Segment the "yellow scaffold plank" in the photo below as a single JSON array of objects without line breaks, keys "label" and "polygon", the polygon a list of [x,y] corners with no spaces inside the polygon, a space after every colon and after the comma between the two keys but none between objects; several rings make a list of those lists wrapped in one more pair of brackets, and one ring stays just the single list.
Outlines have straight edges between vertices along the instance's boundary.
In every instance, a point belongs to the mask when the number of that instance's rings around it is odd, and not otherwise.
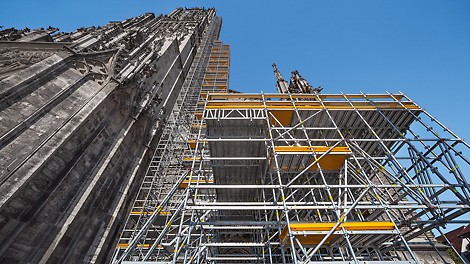
[{"label": "yellow scaffold plank", "polygon": [[311,146],[313,147],[307,146],[275,146],[275,151],[278,152],[315,152],[320,154],[324,153],[331,149],[330,154],[350,154],[351,152],[352,151],[348,148],[350,147],[341,146],[333,147],[332,149],[328,146]]},{"label": "yellow scaffold plank", "polygon": [[200,161],[201,159],[200,157],[196,157],[195,159],[192,157],[183,157],[182,160],[186,162],[192,162],[193,160]]},{"label": "yellow scaffold plank", "polygon": [[214,87],[226,86],[227,84],[227,82],[223,80],[219,80],[218,82],[212,81],[204,81],[202,86],[205,87],[212,87],[216,86]]},{"label": "yellow scaffold plank", "polygon": [[[339,147],[333,147],[330,152],[328,152],[331,147],[325,146],[311,146],[313,147],[305,146],[275,146],[274,150],[277,152],[287,154],[289,153],[296,154],[304,152],[307,154],[311,153],[315,153],[317,157],[316,158],[319,159],[315,165],[311,166],[309,170],[319,170],[319,166],[323,171],[337,171],[343,166],[344,162],[349,156],[351,154],[351,150],[347,147],[337,146]],[[315,162],[315,158],[316,157],[312,157],[311,162]],[[327,154],[320,158],[320,156],[327,152]]]},{"label": "yellow scaffold plank", "polygon": [[204,79],[206,80],[223,79],[228,79],[228,72],[226,73],[222,73],[224,74],[218,73],[207,73],[204,75]]},{"label": "yellow scaffold plank", "polygon": [[[151,215],[155,213],[153,212],[147,212],[137,211],[134,211],[130,212],[130,215]],[[159,215],[166,216],[171,215],[171,212],[167,211],[162,211],[157,214]]]},{"label": "yellow scaffold plank", "polygon": [[200,94],[201,98],[206,99],[207,99],[208,95],[208,93],[206,92],[201,92]]},{"label": "yellow scaffold plank", "polygon": [[190,149],[195,149],[197,144],[196,145],[197,141],[195,140],[189,140],[188,139],[187,144]]},{"label": "yellow scaffold plank", "polygon": [[[319,243],[324,237],[326,232],[330,231],[337,223],[331,222],[319,222],[313,223],[301,222],[295,223],[291,222],[289,226],[292,232],[295,233],[295,237],[298,239],[301,244],[306,245],[314,245]],[[342,226],[346,231],[360,231],[383,230],[394,230],[395,226],[393,222],[344,222],[339,225],[336,229],[336,231],[340,231]],[[281,233],[280,238],[282,242],[287,238],[288,230],[287,224],[283,229]],[[333,234],[326,240],[325,244],[330,243],[338,234]],[[317,234],[311,232],[313,232],[320,232]]]},{"label": "yellow scaffold plank", "polygon": [[[362,110],[387,109],[393,110],[408,109],[420,109],[417,105],[410,103],[403,103],[403,107],[401,104],[394,102],[379,102],[372,105],[366,102],[353,102],[352,106],[347,102],[324,102],[322,106],[321,102],[313,101],[296,102],[295,107],[288,101],[284,101],[280,102],[266,102],[266,107],[269,110],[292,110],[296,109],[303,110],[319,110],[323,109],[334,110],[355,110],[353,109]],[[262,102],[246,101],[232,101],[222,102],[210,101],[206,106],[207,109],[262,109],[265,107]]]},{"label": "yellow scaffold plank", "polygon": [[206,128],[206,124],[202,124],[202,125],[198,123],[193,123],[192,126],[193,129],[198,129],[202,127],[202,128]]},{"label": "yellow scaffold plank", "polygon": [[282,126],[286,127],[290,126],[292,119],[292,118],[294,111],[292,110],[272,110],[268,112],[274,116],[269,115],[270,119],[270,123],[275,126]]},{"label": "yellow scaffold plank", "polygon": [[[326,155],[321,158],[320,159],[317,163],[309,168],[309,170],[319,170],[321,166],[321,170],[326,171],[338,171],[343,166],[345,161],[349,156],[349,154],[333,154],[331,155]],[[316,160],[313,157],[311,161],[312,163]]]},{"label": "yellow scaffold plank", "polygon": [[196,112],[195,115],[197,120],[201,120],[203,115],[203,113],[201,112]]},{"label": "yellow scaffold plank", "polygon": [[[151,244],[137,244],[137,246],[135,247],[140,248],[147,249],[151,247]],[[129,247],[129,244],[125,243],[119,243],[117,247],[121,249],[124,249]],[[159,244],[158,246],[157,244],[157,248],[161,249],[164,247]]]},{"label": "yellow scaffold plank", "polygon": [[191,180],[184,180],[180,183],[179,187],[180,189],[184,189],[188,187],[189,183],[191,182],[191,184],[198,184],[196,183],[204,184],[213,183],[213,180],[207,180],[207,181],[204,179],[193,179],[190,181]]},{"label": "yellow scaffold plank", "polygon": [[[345,96],[348,99],[381,99],[396,100],[401,101],[404,96],[400,94],[368,94],[364,95],[360,94],[348,94],[344,95],[340,94],[322,94],[318,95],[310,94],[290,94],[292,95],[284,94],[264,94],[264,98],[269,99],[291,99],[289,98],[298,99],[305,99],[318,100],[319,97],[321,101],[322,100],[329,100],[334,99],[341,100],[345,100]],[[244,99],[262,99],[263,96],[260,94],[231,94],[215,93],[211,93],[210,99],[227,99],[231,98]]]},{"label": "yellow scaffold plank", "polygon": [[[336,230],[340,230],[342,226],[347,230],[351,231],[353,230],[357,231],[358,230],[393,230],[395,226],[393,222],[383,222],[367,221],[362,222],[344,222],[338,226]],[[332,229],[336,223],[334,222],[291,222],[290,227],[292,231],[328,231]],[[287,225],[284,229],[285,229],[287,233]]]}]

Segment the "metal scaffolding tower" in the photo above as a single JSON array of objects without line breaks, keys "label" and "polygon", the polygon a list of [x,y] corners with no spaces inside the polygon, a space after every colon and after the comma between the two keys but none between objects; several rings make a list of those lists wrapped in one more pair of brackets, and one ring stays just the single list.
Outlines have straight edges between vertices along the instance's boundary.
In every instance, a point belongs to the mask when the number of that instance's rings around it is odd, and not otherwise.
[{"label": "metal scaffolding tower", "polygon": [[[468,222],[469,199],[470,189],[463,173],[469,170],[470,163],[463,153],[467,154],[470,146],[403,94],[382,94],[378,95],[356,94],[256,94],[212,94],[207,97],[201,123],[207,125],[198,135],[192,170],[202,181],[190,182],[188,189],[193,190],[195,197],[205,197],[213,191],[211,198],[187,201],[185,208],[193,214],[207,216],[192,224],[199,226],[199,240],[193,242],[194,257],[204,257],[212,261],[287,263],[330,261],[360,262],[365,261],[403,261],[407,263],[420,262],[415,251],[421,251],[424,245],[439,252],[438,246],[429,231],[435,229],[440,232],[441,227],[453,222]],[[434,122],[438,129],[429,126]]]},{"label": "metal scaffolding tower", "polygon": [[166,196],[154,200],[155,210],[139,214],[155,217],[139,231],[146,233],[145,242],[142,238],[129,241],[127,255],[120,255],[123,260],[149,260],[188,263],[300,263],[322,261],[362,263],[366,261],[417,263],[423,250],[433,250],[446,261],[442,248],[433,238],[431,231],[441,232],[441,228],[452,222],[468,222],[470,188],[463,173],[469,171],[470,161],[463,155],[468,154],[470,146],[404,94],[254,94],[202,93],[198,105],[204,105],[203,112],[196,112],[193,139],[188,141],[190,152],[186,152],[178,177],[174,177],[171,190]]},{"label": "metal scaffolding tower", "polygon": [[200,103],[200,94],[212,92],[227,92],[228,86],[229,62],[230,47],[217,40],[222,22],[220,17],[211,17],[209,25],[201,35],[201,43],[198,49],[194,60],[168,120],[160,120],[165,127],[151,162],[124,227],[113,257],[113,262],[120,262],[125,259],[146,260],[150,258],[155,258],[154,254],[164,259],[172,259],[172,254],[168,253],[171,249],[181,230],[177,225],[171,225],[180,215],[183,208],[181,202],[186,199],[186,191],[179,188],[180,185],[185,183],[190,170],[184,157],[191,156],[191,150],[187,144],[191,145],[190,136],[199,130],[199,124],[193,122],[195,113],[203,111],[204,105]]},{"label": "metal scaffolding tower", "polygon": [[445,263],[450,260],[444,251],[452,246],[438,243],[433,237],[449,224],[469,222],[470,188],[465,176],[470,170],[469,145],[404,94],[319,94],[321,88],[313,88],[295,71],[292,76],[299,84],[288,86],[279,74],[278,83],[280,94],[252,94],[228,93],[229,47],[216,40],[220,27],[220,18],[214,18],[204,33],[200,48],[166,126],[158,147],[122,233],[113,257],[113,263],[135,263],[143,261],[158,263],[305,263],[324,262],[339,263],[421,263],[429,260]]}]

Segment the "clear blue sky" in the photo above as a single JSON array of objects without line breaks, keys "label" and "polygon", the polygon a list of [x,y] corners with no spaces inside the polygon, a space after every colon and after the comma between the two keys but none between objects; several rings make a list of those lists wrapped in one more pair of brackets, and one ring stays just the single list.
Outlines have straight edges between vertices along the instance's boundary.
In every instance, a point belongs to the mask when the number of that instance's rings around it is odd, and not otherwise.
[{"label": "clear blue sky", "polygon": [[296,69],[314,86],[322,85],[325,93],[377,93],[402,91],[460,136],[470,143],[470,0],[342,0],[300,0],[294,1],[258,0],[224,0],[212,1],[190,0],[185,1],[171,0],[115,0],[111,1],[95,0],[3,0],[0,9],[0,25],[6,27],[29,28],[55,26],[64,31],[71,31],[82,26],[102,25],[111,20],[120,20],[148,12],[167,14],[177,7],[216,7],[218,14],[223,17],[221,40],[231,45],[231,69],[230,84],[232,89],[244,92],[275,92],[275,80],[272,73],[271,63],[276,63],[286,79],[290,76],[290,71]]},{"label": "clear blue sky", "polygon": [[361,92],[374,93],[403,91],[462,137],[470,141],[470,121],[468,117],[470,110],[470,0],[439,1],[421,0],[374,0],[338,1],[330,0],[280,1],[228,0],[208,1],[190,0],[186,1],[134,0],[95,1],[42,0],[4,0],[0,9],[0,25],[7,27],[40,27],[55,26],[64,31],[71,31],[80,26],[101,25],[111,20],[120,20],[146,12],[169,13],[176,7],[193,7],[197,6],[216,7],[223,20],[221,39],[232,47],[230,88],[245,92],[275,92],[275,82],[270,64],[275,61],[286,78],[290,76],[290,71],[296,69],[315,86],[321,85],[326,93],[344,92],[349,93]]}]

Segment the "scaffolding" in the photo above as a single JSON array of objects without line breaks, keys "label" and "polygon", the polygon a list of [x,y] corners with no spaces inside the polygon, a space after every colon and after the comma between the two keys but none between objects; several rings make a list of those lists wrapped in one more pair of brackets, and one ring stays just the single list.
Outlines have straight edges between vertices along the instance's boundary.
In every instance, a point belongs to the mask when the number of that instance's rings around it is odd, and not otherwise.
[{"label": "scaffolding", "polygon": [[[149,243],[132,244],[134,252],[126,258],[135,261],[148,260],[172,263],[311,263],[319,261],[353,263],[389,262],[400,263],[419,263],[418,251],[433,251],[446,263],[446,257],[442,253],[444,247],[432,238],[450,223],[468,223],[470,189],[464,174],[470,170],[470,163],[467,157],[470,146],[404,94],[234,94],[201,92],[192,124],[192,134],[188,140],[182,167],[187,169],[173,184],[172,191],[161,201],[152,215],[156,216],[150,226],[159,228]],[[165,203],[166,199],[179,201],[170,207]],[[161,215],[164,211],[157,208],[170,208],[168,214]],[[137,249],[142,252],[141,257],[135,254]]]},{"label": "scaffolding", "polygon": [[311,93],[292,93],[297,86],[288,86],[279,73],[277,77],[280,94],[242,94],[228,90],[230,47],[217,40],[221,24],[221,18],[212,17],[209,24],[200,35],[200,44],[191,67],[167,121],[163,120],[165,127],[122,232],[112,259],[112,263],[133,263],[150,261],[156,263],[313,263],[317,262],[346,263],[419,263],[424,254],[444,263],[450,261],[444,252],[453,246],[441,244],[434,239],[448,224],[469,223],[470,189],[465,174],[470,172],[469,145],[404,94],[319,94],[321,88],[313,88],[295,71],[293,76]]},{"label": "scaffolding", "polygon": [[186,178],[190,170],[185,161],[185,157],[191,154],[191,150],[188,146],[190,135],[198,130],[198,126],[194,121],[195,112],[202,111],[204,105],[200,103],[200,94],[212,92],[227,92],[230,48],[217,39],[220,32],[221,18],[213,16],[209,18],[210,22],[203,32],[200,32],[200,44],[186,78],[167,121],[163,119],[164,127],[163,131],[145,176],[142,182],[121,234],[112,258],[112,263],[120,263],[127,260],[141,260],[156,259],[150,253],[155,252],[162,259],[171,260],[174,251],[170,249],[181,229],[172,224],[181,213],[182,208],[181,201],[187,197],[185,188],[190,184]]},{"label": "scaffolding", "polygon": [[[461,217],[469,211],[469,187],[463,172],[469,170],[469,162],[460,151],[468,151],[470,146],[403,94],[366,95],[272,94],[249,95],[231,94],[212,94],[207,97],[205,109],[201,119],[201,125],[205,124],[205,134],[202,130],[197,140],[192,169],[203,182],[190,183],[188,188],[194,189],[194,197],[211,197],[211,199],[198,199],[186,205],[187,210],[206,217],[199,220],[201,240],[192,247],[208,249],[204,253],[194,250],[196,258],[202,256],[211,261],[289,263],[323,261],[390,261],[419,262],[412,249],[426,245],[438,251],[429,231],[453,222],[466,222],[469,218]],[[443,130],[442,136],[426,123],[425,119]],[[420,126],[412,129],[412,123]]]}]

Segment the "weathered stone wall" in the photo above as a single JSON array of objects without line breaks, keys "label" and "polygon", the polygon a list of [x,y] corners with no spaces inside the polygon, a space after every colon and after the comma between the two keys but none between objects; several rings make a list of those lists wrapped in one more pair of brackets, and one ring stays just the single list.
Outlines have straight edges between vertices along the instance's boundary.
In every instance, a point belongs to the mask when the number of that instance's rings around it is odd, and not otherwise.
[{"label": "weathered stone wall", "polygon": [[[186,77],[198,45],[197,30],[169,36],[140,33],[139,28],[157,29],[158,19],[151,14],[124,21],[112,34],[107,30],[106,43],[114,43],[103,49],[103,35],[81,33],[75,44],[0,42],[0,53],[10,61],[0,66],[0,263],[60,263],[103,262],[114,249],[114,242],[118,235],[117,227],[122,223],[148,165],[162,129]],[[35,54],[36,60],[12,65],[11,61],[15,61],[16,53],[18,61],[23,54]],[[125,33],[130,36],[125,40],[118,31],[130,27]]]}]

